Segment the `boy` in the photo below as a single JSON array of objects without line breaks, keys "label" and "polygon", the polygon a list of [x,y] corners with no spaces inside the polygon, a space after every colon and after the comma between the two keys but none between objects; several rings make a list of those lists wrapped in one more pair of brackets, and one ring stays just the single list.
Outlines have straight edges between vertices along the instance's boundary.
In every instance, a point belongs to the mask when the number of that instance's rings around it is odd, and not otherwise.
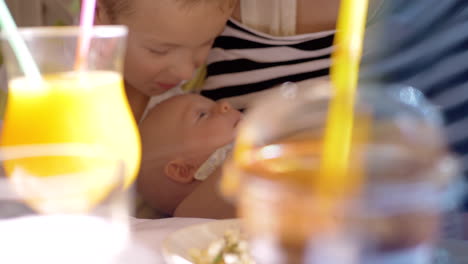
[{"label": "boy", "polygon": [[178,86],[182,81],[191,79],[196,69],[203,64],[215,39],[222,31],[238,0],[141,0],[137,1],[127,0],[98,0],[97,5],[95,24],[103,25],[112,24],[121,24],[127,26],[129,31],[127,40],[126,53],[124,64],[124,75],[126,94],[136,120],[140,121],[143,113],[151,96],[159,95]]}]

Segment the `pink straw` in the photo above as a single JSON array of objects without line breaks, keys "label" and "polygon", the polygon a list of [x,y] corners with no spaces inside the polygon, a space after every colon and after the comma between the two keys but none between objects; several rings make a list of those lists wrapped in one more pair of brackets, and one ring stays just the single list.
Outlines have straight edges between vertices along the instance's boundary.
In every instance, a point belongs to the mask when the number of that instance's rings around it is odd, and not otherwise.
[{"label": "pink straw", "polygon": [[75,65],[75,70],[83,70],[86,64],[86,56],[88,52],[91,40],[96,6],[96,0],[82,0],[80,20],[80,34],[77,47]]}]

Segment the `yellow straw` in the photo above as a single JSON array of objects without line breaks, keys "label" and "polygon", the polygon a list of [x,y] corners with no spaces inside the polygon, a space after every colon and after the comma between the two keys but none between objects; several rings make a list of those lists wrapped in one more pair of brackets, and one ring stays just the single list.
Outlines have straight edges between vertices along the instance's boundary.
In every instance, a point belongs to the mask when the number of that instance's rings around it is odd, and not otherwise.
[{"label": "yellow straw", "polygon": [[368,0],[342,0],[340,10],[337,27],[337,32],[335,38],[335,50],[332,57],[331,80],[332,84],[335,89],[334,96],[331,101],[325,131],[321,165],[317,185],[318,190],[323,195],[333,193],[341,188],[348,189],[355,179],[351,179],[351,177],[347,177],[346,173],[349,169],[349,158],[353,127],[355,95],[358,79],[359,66],[361,57],[368,5]]}]

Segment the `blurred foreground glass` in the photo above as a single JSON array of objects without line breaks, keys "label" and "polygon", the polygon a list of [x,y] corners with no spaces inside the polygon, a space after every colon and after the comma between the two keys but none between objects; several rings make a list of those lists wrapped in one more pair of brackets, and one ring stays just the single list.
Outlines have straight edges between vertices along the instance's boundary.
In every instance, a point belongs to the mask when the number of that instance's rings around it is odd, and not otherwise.
[{"label": "blurred foreground glass", "polygon": [[127,32],[124,26],[99,26],[92,29],[90,47],[83,70],[74,69],[76,47],[80,33],[79,27],[42,27],[21,29],[20,33],[40,70],[42,80],[33,80],[24,75],[12,48],[2,35],[1,41],[9,84],[7,104],[0,141],[0,149],[3,172],[0,184],[1,189],[0,196],[0,263],[113,263],[115,255],[121,250],[128,237],[128,222],[130,197],[127,189],[136,177],[140,160],[140,144],[137,128],[127,101],[123,85],[122,72]]},{"label": "blurred foreground glass", "polygon": [[[80,33],[80,27],[42,27],[21,29],[20,33],[32,55],[41,73],[43,82],[26,78],[11,47],[2,35],[2,45],[9,84],[6,112],[0,144],[5,147],[24,146],[40,150],[44,145],[55,145],[63,147],[67,144],[83,144],[100,145],[115,158],[125,162],[125,185],[129,186],[136,176],[140,160],[140,145],[137,127],[127,101],[123,84],[122,73],[127,31],[124,26],[97,26],[92,29],[90,46],[83,70],[78,71],[74,67],[76,52],[76,47]],[[28,165],[36,176],[47,175],[67,166],[76,166],[72,163],[62,163],[59,157],[43,158]]]},{"label": "blurred foreground glass", "polygon": [[[129,226],[128,222],[130,193],[124,189],[125,179],[124,163],[112,157],[99,146],[83,145],[68,146],[64,147],[34,148],[22,147],[1,147],[2,168],[0,175],[0,263],[83,263],[110,264],[117,263],[119,256],[126,246],[129,238]],[[33,163],[60,157],[60,163],[46,170],[37,170]]]},{"label": "blurred foreground glass", "polygon": [[440,131],[441,120],[437,113],[424,99],[417,90],[410,88],[390,88],[384,91],[376,89],[361,90],[356,106],[355,124],[349,161],[349,172],[346,178],[336,183],[336,195],[317,196],[317,180],[324,127],[327,115],[329,96],[327,87],[319,87],[302,90],[289,86],[281,90],[278,95],[264,100],[248,113],[241,126],[234,153],[234,159],[227,164],[223,181],[225,193],[236,193],[240,215],[243,219],[247,234],[250,238],[251,250],[258,263],[367,263],[384,264],[428,263],[431,259],[431,247],[438,237],[440,215],[446,207],[443,197],[454,191],[457,163],[448,151]]}]

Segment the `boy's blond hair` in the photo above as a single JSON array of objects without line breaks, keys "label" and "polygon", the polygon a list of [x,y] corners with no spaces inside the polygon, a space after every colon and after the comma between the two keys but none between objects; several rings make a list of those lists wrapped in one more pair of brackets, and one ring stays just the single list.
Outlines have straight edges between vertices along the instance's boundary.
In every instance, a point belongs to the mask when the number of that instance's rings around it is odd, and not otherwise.
[{"label": "boy's blond hair", "polygon": [[[99,4],[106,12],[113,22],[117,20],[120,15],[125,14],[131,13],[131,2],[134,0],[99,0]],[[182,5],[180,6],[188,9],[192,6],[203,3],[208,3],[212,2],[214,3],[218,2],[220,7],[221,11],[225,11],[227,6],[228,10],[230,10],[235,6],[238,0],[165,0],[168,1],[173,1]],[[153,0],[156,1],[162,1],[160,0]]]}]

